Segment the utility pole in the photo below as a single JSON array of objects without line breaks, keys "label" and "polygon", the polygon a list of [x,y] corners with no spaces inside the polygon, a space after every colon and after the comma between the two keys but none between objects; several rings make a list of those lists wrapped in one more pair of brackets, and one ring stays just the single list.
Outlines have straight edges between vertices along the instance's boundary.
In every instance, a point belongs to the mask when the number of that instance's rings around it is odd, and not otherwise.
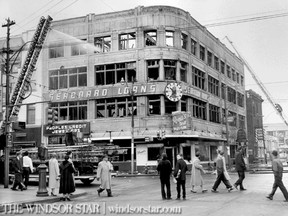
[{"label": "utility pole", "polygon": [[9,113],[10,108],[9,103],[10,105],[10,97],[9,90],[10,82],[9,84],[10,68],[10,26],[14,25],[15,23],[15,21],[11,21],[9,17],[7,20],[7,23],[2,25],[2,27],[7,27],[7,37],[6,41],[7,43],[5,53],[6,51],[6,106],[5,125],[6,144],[5,147],[5,163],[4,168],[5,166],[4,181],[4,188],[8,188],[9,184],[9,163],[10,147],[11,143],[9,142],[11,141],[10,139],[11,135],[9,129],[9,117],[10,111]]},{"label": "utility pole", "polygon": [[[134,86],[134,78],[132,75],[132,79],[131,94],[132,105],[131,122],[131,175],[135,174],[134,173],[134,94],[133,90]],[[137,102],[136,103],[137,105]]]}]

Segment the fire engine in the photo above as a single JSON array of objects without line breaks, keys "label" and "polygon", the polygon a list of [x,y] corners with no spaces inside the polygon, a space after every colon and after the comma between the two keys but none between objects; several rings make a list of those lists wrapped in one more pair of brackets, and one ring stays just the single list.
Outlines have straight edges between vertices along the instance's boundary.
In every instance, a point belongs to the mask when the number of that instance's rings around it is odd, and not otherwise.
[{"label": "fire engine", "polygon": [[[120,149],[120,147],[116,145],[101,145],[87,144],[83,143],[72,146],[67,146],[64,144],[51,145],[47,148],[19,148],[11,148],[11,159],[15,157],[17,151],[28,151],[33,163],[34,168],[37,168],[41,163],[45,163],[47,167],[47,177],[48,175],[48,162],[51,157],[51,153],[56,153],[59,164],[63,161],[65,156],[68,151],[72,151],[72,161],[77,172],[74,176],[74,180],[80,180],[83,184],[88,185],[92,183],[95,179],[97,174],[97,166],[104,154],[107,154],[110,161],[116,160],[118,152]],[[37,171],[31,175],[31,178],[38,178]],[[116,172],[112,172],[112,176],[116,176]],[[43,160],[39,159],[44,156]],[[14,175],[10,175],[11,179]],[[45,155],[39,155],[43,153]],[[123,150],[121,147],[121,151]]]}]

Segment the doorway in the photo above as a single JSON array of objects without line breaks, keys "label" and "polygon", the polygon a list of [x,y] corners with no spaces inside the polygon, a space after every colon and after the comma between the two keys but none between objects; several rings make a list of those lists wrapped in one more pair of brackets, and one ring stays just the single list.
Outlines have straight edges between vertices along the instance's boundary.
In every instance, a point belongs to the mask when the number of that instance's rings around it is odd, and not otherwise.
[{"label": "doorway", "polygon": [[167,157],[171,164],[174,169],[175,166],[174,160],[175,161],[174,157],[175,159],[174,154],[174,148],[170,147],[165,147],[165,151],[167,155]]}]

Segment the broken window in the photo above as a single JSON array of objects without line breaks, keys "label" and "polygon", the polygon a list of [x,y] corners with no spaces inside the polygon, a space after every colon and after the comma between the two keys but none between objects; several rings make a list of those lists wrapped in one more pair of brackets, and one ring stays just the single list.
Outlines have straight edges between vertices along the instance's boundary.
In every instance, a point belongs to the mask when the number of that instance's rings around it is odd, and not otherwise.
[{"label": "broken window", "polygon": [[188,36],[186,34],[182,33],[181,36],[181,47],[186,50],[187,50],[188,38]]},{"label": "broken window", "polygon": [[157,44],[157,31],[155,30],[149,30],[151,31],[146,31],[144,32],[145,44],[147,46],[156,46]]},{"label": "broken window", "polygon": [[176,61],[172,60],[164,60],[164,69],[165,79],[168,80],[176,80]]},{"label": "broken window", "polygon": [[154,80],[158,80],[159,76],[159,60],[147,60],[147,67],[148,81]]},{"label": "broken window", "polygon": [[111,50],[111,36],[104,36],[100,37],[96,37],[94,38],[94,42],[95,50],[94,51],[95,53],[108,52]]},{"label": "broken window", "polygon": [[127,33],[119,35],[119,50],[123,50],[136,48],[136,33],[134,32],[130,33]]},{"label": "broken window", "polygon": [[167,31],[165,32],[166,40],[166,46],[170,46],[173,47],[174,45],[174,32],[172,31]]}]

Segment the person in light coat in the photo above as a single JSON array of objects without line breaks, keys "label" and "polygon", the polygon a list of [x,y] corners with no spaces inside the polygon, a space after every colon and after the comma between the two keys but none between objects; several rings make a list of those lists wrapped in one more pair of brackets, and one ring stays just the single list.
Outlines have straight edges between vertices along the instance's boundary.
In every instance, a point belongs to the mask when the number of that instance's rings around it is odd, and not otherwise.
[{"label": "person in light coat", "polygon": [[229,192],[233,190],[233,188],[230,182],[225,174],[226,172],[228,176],[228,174],[226,168],[225,160],[224,155],[224,151],[220,149],[217,150],[218,155],[216,160],[216,164],[217,176],[216,180],[213,186],[211,191],[215,193],[218,193],[217,189],[221,182],[222,181],[225,185]]},{"label": "person in light coat", "polygon": [[55,191],[56,188],[59,188],[59,182],[60,176],[59,165],[57,159],[56,160],[57,155],[56,153],[52,153],[51,159],[49,161],[49,187],[51,191],[51,196],[56,196]]},{"label": "person in light coat", "polygon": [[195,156],[197,157],[193,160],[191,174],[191,181],[190,179],[191,187],[191,191],[192,193],[196,193],[197,191],[193,188],[196,186],[200,186],[202,190],[203,193],[208,191],[207,190],[203,188],[204,183],[202,175],[203,172],[205,175],[206,171],[202,168],[204,167],[200,164],[200,158],[199,160],[200,154],[198,151]]},{"label": "person in light coat", "polygon": [[113,167],[111,163],[108,160],[108,156],[104,154],[103,159],[100,163],[99,161],[97,172],[97,178],[98,182],[100,179],[101,183],[100,188],[96,191],[98,191],[98,195],[100,196],[100,193],[106,189],[107,191],[108,197],[112,197],[111,186],[111,171],[113,171]]}]

